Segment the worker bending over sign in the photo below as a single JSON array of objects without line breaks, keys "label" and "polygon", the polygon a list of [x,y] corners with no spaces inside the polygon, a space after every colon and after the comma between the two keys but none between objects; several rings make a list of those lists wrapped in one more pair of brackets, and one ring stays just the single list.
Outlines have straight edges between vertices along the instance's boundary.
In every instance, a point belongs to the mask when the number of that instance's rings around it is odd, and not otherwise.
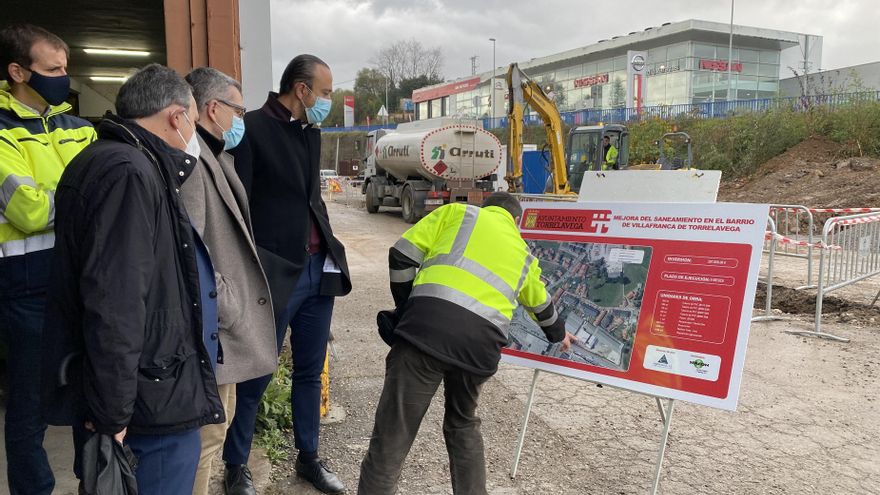
[{"label": "worker bending over sign", "polygon": [[445,412],[443,430],[449,456],[454,494],[486,494],[486,472],[480,420],[475,413],[481,386],[496,372],[502,347],[508,343],[508,331],[514,311],[519,303],[533,314],[550,342],[559,342],[566,351],[576,337],[566,332],[542,280],[538,261],[531,254],[517,227],[522,211],[519,201],[508,193],[496,192],[486,199],[482,208],[463,204],[450,204],[437,209],[408,230],[389,251],[391,290],[396,307],[393,318],[399,320],[389,340],[393,345],[386,359],[386,375],[369,449],[362,464],[358,493],[362,495],[394,495],[404,460],[414,440],[423,417],[441,381],[445,391]]}]

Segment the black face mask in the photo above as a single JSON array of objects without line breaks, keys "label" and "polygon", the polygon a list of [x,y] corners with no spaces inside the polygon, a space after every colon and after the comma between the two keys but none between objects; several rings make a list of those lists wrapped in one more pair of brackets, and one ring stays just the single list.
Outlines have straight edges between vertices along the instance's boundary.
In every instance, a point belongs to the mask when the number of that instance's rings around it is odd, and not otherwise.
[{"label": "black face mask", "polygon": [[65,101],[69,95],[70,89],[70,79],[68,75],[58,76],[45,76],[35,71],[31,70],[31,76],[27,84],[42,97],[45,101],[51,105],[58,105]]}]

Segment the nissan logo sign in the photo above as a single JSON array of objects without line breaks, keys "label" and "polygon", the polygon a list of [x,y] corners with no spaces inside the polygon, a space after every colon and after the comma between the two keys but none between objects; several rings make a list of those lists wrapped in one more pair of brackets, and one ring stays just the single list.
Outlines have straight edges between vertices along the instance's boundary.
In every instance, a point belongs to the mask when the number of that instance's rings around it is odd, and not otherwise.
[{"label": "nissan logo sign", "polygon": [[631,65],[634,71],[640,72],[644,69],[646,64],[644,56],[640,54],[636,54],[638,55],[634,55],[631,61]]}]

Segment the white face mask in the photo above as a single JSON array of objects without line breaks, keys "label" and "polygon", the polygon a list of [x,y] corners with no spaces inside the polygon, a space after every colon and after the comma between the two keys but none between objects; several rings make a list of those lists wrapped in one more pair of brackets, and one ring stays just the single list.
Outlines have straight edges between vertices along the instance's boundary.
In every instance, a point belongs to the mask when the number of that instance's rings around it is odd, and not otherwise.
[{"label": "white face mask", "polygon": [[183,138],[182,134],[178,128],[177,131],[178,134],[185,145],[185,152],[189,155],[197,159],[200,157],[201,150],[200,145],[198,141],[196,131],[194,126],[185,112],[184,117],[193,130],[191,137],[188,141]]}]

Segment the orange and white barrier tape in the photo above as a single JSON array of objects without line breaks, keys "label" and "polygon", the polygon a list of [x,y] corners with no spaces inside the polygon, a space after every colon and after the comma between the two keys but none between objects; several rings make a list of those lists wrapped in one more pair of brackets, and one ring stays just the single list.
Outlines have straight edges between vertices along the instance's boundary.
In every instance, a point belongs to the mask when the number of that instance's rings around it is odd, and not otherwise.
[{"label": "orange and white barrier tape", "polygon": [[811,208],[810,211],[814,213],[841,213],[846,214],[879,212],[880,208]]},{"label": "orange and white barrier tape", "polygon": [[869,216],[838,220],[834,219],[833,222],[837,225],[848,225],[870,223],[874,223],[880,221],[880,215],[873,215]]},{"label": "orange and white barrier tape", "polygon": [[[807,208],[807,211],[814,213],[823,213],[846,214],[868,213],[875,212],[880,212],[880,208],[875,208]],[[771,211],[796,212],[805,212],[803,208],[772,207],[771,207]]]},{"label": "orange and white barrier tape", "polygon": [[769,231],[765,231],[765,240],[770,240],[775,236],[778,243],[804,247],[811,247],[819,249],[827,249],[836,250],[843,249],[839,246],[834,245],[826,246],[820,241],[812,244],[806,241],[797,240],[786,237],[780,234],[774,234]]}]

